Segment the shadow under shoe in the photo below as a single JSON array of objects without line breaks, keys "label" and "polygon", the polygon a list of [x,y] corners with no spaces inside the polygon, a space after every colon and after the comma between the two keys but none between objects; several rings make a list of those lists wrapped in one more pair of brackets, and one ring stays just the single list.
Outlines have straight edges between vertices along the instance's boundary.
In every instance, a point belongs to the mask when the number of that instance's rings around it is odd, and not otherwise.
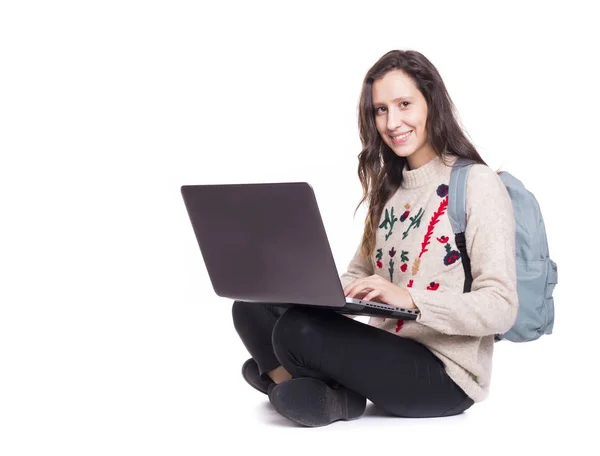
[{"label": "shadow under shoe", "polygon": [[272,379],[263,380],[260,375],[258,367],[254,359],[250,358],[243,364],[242,369],[242,375],[246,382],[254,388],[262,393],[267,394],[269,386],[275,384]]},{"label": "shadow under shoe", "polygon": [[331,387],[321,380],[313,378],[295,378],[267,388],[270,401],[279,413],[289,419],[304,426],[314,427],[323,426],[339,420],[351,420],[359,417],[364,413],[366,405],[366,398],[341,385]]}]

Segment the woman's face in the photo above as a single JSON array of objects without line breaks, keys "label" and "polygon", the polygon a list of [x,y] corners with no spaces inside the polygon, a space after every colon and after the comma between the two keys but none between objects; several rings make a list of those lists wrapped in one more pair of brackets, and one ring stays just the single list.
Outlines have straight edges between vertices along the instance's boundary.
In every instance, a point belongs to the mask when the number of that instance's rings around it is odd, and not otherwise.
[{"label": "woman's face", "polygon": [[380,79],[373,82],[372,93],[374,113],[377,129],[383,140],[398,156],[407,158],[410,169],[418,168],[436,156],[435,152],[427,140],[426,124],[428,109],[426,100],[416,86],[412,79],[400,70],[391,70]]}]

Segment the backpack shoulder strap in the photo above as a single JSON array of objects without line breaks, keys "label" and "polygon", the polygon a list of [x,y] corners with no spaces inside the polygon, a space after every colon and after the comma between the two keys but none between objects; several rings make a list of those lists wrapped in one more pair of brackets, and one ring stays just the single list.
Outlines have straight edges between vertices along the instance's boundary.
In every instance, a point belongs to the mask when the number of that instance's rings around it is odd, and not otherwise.
[{"label": "backpack shoulder strap", "polygon": [[466,228],[466,189],[468,172],[473,162],[459,157],[454,164],[451,173],[449,188],[448,215],[455,235],[460,233],[464,233]]}]

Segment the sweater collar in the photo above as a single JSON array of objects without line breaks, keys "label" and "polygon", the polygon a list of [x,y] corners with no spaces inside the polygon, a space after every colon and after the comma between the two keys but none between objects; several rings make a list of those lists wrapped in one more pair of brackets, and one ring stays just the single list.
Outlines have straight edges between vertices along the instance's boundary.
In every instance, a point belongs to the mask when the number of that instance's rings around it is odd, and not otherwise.
[{"label": "sweater collar", "polygon": [[445,155],[445,161],[437,155],[435,157],[423,165],[417,168],[409,170],[407,161],[405,164],[402,173],[403,178],[401,187],[407,189],[420,187],[447,175],[445,172],[448,169],[446,163],[449,165],[453,163],[457,157]]}]

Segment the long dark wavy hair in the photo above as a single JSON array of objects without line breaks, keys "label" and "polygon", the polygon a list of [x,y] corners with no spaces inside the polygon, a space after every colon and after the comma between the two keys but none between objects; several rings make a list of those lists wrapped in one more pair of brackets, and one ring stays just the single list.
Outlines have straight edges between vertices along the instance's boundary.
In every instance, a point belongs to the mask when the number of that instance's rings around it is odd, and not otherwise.
[{"label": "long dark wavy hair", "polygon": [[361,244],[361,252],[368,260],[374,249],[377,226],[386,202],[400,186],[402,181],[402,172],[407,158],[397,156],[382,139],[376,127],[372,96],[372,88],[374,81],[381,79],[391,70],[400,70],[413,80],[426,101],[428,110],[426,122],[427,140],[440,158],[451,155],[468,159],[487,166],[473,145],[467,138],[458,120],[456,109],[436,68],[425,56],[415,50],[392,50],[383,55],[369,70],[364,79],[360,98],[358,123],[362,148],[359,156],[358,174],[363,190],[363,195],[355,211],[368,199],[369,205],[365,219],[363,236]]}]

